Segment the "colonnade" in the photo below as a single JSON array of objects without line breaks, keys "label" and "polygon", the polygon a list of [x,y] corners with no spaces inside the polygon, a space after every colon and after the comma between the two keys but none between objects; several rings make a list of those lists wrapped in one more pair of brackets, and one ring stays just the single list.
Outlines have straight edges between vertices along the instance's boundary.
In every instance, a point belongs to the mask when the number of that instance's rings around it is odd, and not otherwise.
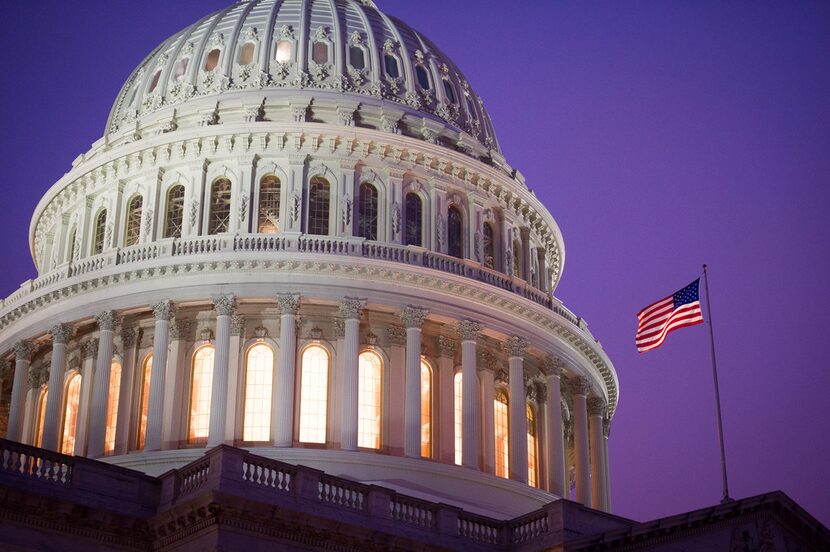
[{"label": "colonnade", "polygon": [[[577,501],[605,511],[610,510],[607,453],[608,420],[604,398],[592,396],[590,380],[575,374],[562,385],[566,364],[559,358],[547,356],[534,360],[540,374],[534,376],[534,399],[539,408],[540,445],[537,483],[555,495],[570,497],[567,429],[562,409],[566,409],[573,433],[572,460]],[[483,326],[475,320],[459,320],[454,329],[460,345],[461,399],[461,466],[494,474],[496,460],[494,409],[495,357],[478,349]],[[175,440],[170,411],[184,392],[182,378],[174,369],[179,357],[180,330],[174,325],[174,341],[170,341],[171,323],[176,313],[174,302],[165,299],[152,306],[154,320],[151,371],[143,452],[159,451]],[[207,447],[234,441],[234,431],[226,419],[235,406],[236,374],[230,367],[239,365],[239,330],[232,327],[238,303],[234,294],[212,296],[215,313],[214,352]],[[297,318],[301,302],[299,294],[282,294],[275,297],[280,319],[279,356],[273,374],[270,422],[272,447],[292,447],[297,441],[294,421],[298,347]],[[396,347],[405,347],[397,361],[403,363],[402,390],[397,388],[391,400],[402,399],[402,426],[389,430],[402,433],[402,456],[421,459],[422,403],[421,390],[422,328],[430,313],[424,307],[406,306],[400,314],[402,326]],[[338,341],[336,400],[339,410],[339,448],[349,451],[358,451],[358,360],[361,348],[360,323],[366,300],[346,297],[339,304],[339,319],[342,323],[342,350]],[[528,484],[527,365],[529,342],[521,336],[508,336],[502,343],[509,371],[509,479]],[[116,311],[104,311],[94,317],[97,327],[97,347],[87,416],[86,455],[95,459],[104,455],[111,367],[114,356],[114,331],[120,321]],[[442,334],[438,339],[436,414],[443,429],[434,441],[432,459],[449,464],[455,461],[454,396],[456,338]],[[30,342],[22,341],[14,345],[15,368],[7,439],[24,441],[23,422],[26,412],[26,380],[34,349]],[[73,335],[73,327],[59,323],[49,331],[52,343],[48,390],[62,390],[68,343]],[[41,447],[58,451],[63,392],[48,392],[44,417]],[[132,386],[121,383],[114,452],[121,455],[128,450]],[[126,356],[138,337],[134,329],[124,328],[121,335]],[[563,402],[563,387],[570,400]],[[135,357],[123,361],[135,365]],[[83,445],[75,451],[83,455]]]}]

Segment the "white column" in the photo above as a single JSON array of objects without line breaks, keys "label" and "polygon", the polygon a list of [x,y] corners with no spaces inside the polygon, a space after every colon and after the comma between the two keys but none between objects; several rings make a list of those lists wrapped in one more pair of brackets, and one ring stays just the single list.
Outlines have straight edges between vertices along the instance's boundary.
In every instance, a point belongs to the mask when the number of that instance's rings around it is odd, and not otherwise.
[{"label": "white column", "polygon": [[207,447],[213,447],[224,443],[227,406],[229,349],[230,345],[230,333],[231,317],[234,313],[236,308],[236,300],[234,294],[217,295],[212,298],[216,312],[215,349],[215,358],[212,376],[209,428]]},{"label": "white column", "polygon": [[340,313],[345,325],[343,372],[343,380],[341,386],[342,397],[341,440],[341,448],[345,450],[357,450],[358,424],[358,367],[360,314],[365,305],[365,300],[353,298],[345,298],[340,305]]},{"label": "white column", "polygon": [[497,359],[490,352],[486,352],[481,355],[478,373],[481,381],[481,390],[482,418],[483,426],[482,430],[483,438],[483,472],[495,474],[495,417],[494,406],[495,384],[495,374]]},{"label": "white column", "polygon": [[95,371],[92,389],[92,398],[89,419],[89,429],[87,451],[87,456],[91,458],[99,458],[104,454],[111,369],[113,354],[113,342],[114,328],[117,320],[115,311],[106,311],[96,314],[95,319],[99,326],[99,337]]},{"label": "white column", "polygon": [[240,356],[244,334],[244,328],[245,320],[243,316],[235,315],[231,317],[229,358],[228,363],[229,368],[228,377],[228,399],[225,428],[225,443],[234,443],[237,438],[241,439],[243,435],[237,433],[237,421],[240,417],[239,402],[240,397],[244,400],[244,392],[240,392],[240,383],[244,381],[244,377],[240,379]]},{"label": "white column", "polygon": [[584,377],[577,377],[571,381],[571,390],[573,398],[573,421],[576,479],[576,501],[588,507],[591,503],[591,492],[589,468],[589,450],[588,424],[586,399],[591,383]]},{"label": "white column", "polygon": [[405,327],[397,325],[389,325],[386,330],[390,348],[390,367],[387,378],[383,378],[388,382],[387,396],[392,398],[388,403],[388,427],[387,431],[389,451],[392,456],[403,456],[405,447],[405,402],[398,399],[406,396],[406,359],[407,331]]},{"label": "white column", "polygon": [[150,391],[148,401],[148,411],[144,447],[144,451],[156,451],[161,449],[161,442],[165,380],[169,345],[168,341],[170,320],[174,312],[174,303],[169,300],[163,300],[153,306],[155,321],[153,349],[153,357],[151,371]]},{"label": "white column", "polygon": [[295,367],[297,351],[296,334],[296,319],[300,303],[300,296],[296,294],[283,294],[277,296],[276,300],[281,313],[280,332],[280,345],[279,360],[276,372],[276,381],[272,389],[272,430],[274,437],[274,446],[283,447],[291,447],[293,443],[293,432],[295,385]]},{"label": "white column", "polygon": [[123,362],[119,398],[116,428],[115,455],[125,454],[130,447],[130,421],[132,408],[133,384],[135,377],[135,366],[137,358],[136,351],[136,346],[141,340],[141,330],[133,327],[121,328],[121,345],[123,352]]},{"label": "white column", "polygon": [[434,427],[438,429],[438,437],[439,451],[436,457],[443,463],[453,465],[455,460],[454,387],[456,340],[443,335],[438,337],[438,347],[440,355],[438,361],[438,374],[434,374],[434,380],[437,384],[439,405],[438,412],[438,420]]},{"label": "white column", "polygon": [[191,320],[177,317],[170,321],[169,331],[170,335],[170,342],[165,380],[164,396],[162,412],[161,450],[177,450],[183,435],[181,428],[184,419],[182,405],[189,400],[185,388],[186,382],[190,375],[186,374],[190,369],[191,365],[187,358],[187,341],[190,336],[193,325]]},{"label": "white column", "polygon": [[548,491],[560,497],[566,497],[566,473],[564,432],[561,408],[561,375],[564,364],[560,358],[548,357],[543,360],[543,368],[546,372],[546,389],[547,393],[546,406],[546,426],[547,432],[546,436],[548,475]]},{"label": "white column", "polygon": [[54,451],[58,451],[60,423],[63,418],[60,411],[63,395],[63,385],[66,357],[66,344],[74,332],[70,326],[63,324],[57,324],[48,331],[52,338],[53,346],[51,356],[51,360],[46,409],[43,426],[42,448]]},{"label": "white column", "polygon": [[99,338],[93,338],[81,343],[81,381],[77,414],[75,440],[73,454],[77,456],[86,456],[86,446],[89,432],[93,382],[95,371],[95,365],[99,344]]},{"label": "white column", "polygon": [[404,433],[405,437],[404,455],[411,458],[421,458],[421,371],[420,367],[421,349],[421,328],[428,314],[429,310],[411,305],[405,308],[402,314],[402,319],[406,326],[407,342],[406,346],[405,407]]},{"label": "white column", "polygon": [[28,374],[33,347],[29,341],[19,341],[14,345],[15,357],[15,369],[13,382],[7,433],[6,438],[12,441],[22,442],[22,431],[25,412],[26,393],[31,388],[28,384]]},{"label": "white column", "polygon": [[509,422],[510,443],[509,450],[509,478],[524,483],[528,480],[527,418],[526,409],[526,393],[524,379],[523,362],[524,354],[528,346],[528,341],[518,336],[512,336],[504,343],[504,347],[508,354],[510,399],[509,408],[510,417]]},{"label": "white column", "polygon": [[608,442],[610,434],[610,420],[607,416],[603,418],[603,441],[602,445],[603,462],[603,466],[605,477],[605,494],[604,511],[611,513],[610,479],[608,455]]},{"label": "white column", "polygon": [[456,326],[462,343],[462,465],[469,468],[478,469],[481,450],[480,439],[481,434],[478,405],[478,393],[476,361],[476,341],[481,329],[481,324],[470,320],[463,320]]},{"label": "white column", "polygon": [[591,507],[600,510],[604,510],[605,492],[605,485],[604,481],[605,475],[602,457],[603,442],[604,438],[602,432],[603,418],[606,408],[604,399],[597,397],[592,397],[586,401],[589,421],[590,454],[591,474]]}]

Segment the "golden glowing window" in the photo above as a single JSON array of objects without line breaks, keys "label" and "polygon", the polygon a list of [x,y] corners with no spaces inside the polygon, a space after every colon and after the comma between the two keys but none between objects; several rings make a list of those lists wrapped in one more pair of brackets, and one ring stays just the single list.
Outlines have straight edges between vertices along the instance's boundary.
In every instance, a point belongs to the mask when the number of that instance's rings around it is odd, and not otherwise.
[{"label": "golden glowing window", "polygon": [[428,363],[421,359],[421,457],[431,458],[432,454],[431,417],[432,409],[432,395],[431,388],[432,372]]},{"label": "golden glowing window", "polygon": [[301,381],[300,414],[299,439],[301,442],[326,444],[326,437],[329,355],[325,348],[318,345],[310,345],[302,354]]},{"label": "golden glowing window", "polygon": [[111,367],[106,418],[105,449],[105,453],[110,453],[114,450],[118,409],[122,370],[121,365],[118,361],[113,361]]},{"label": "golden glowing window", "polygon": [[185,189],[183,185],[175,185],[169,189],[167,196],[167,209],[165,221],[164,238],[180,238],[182,234],[182,230],[184,217],[184,205]]},{"label": "golden glowing window", "polygon": [[496,475],[504,478],[508,478],[509,472],[509,430],[508,397],[503,391],[497,391],[494,400],[495,450]]},{"label": "golden glowing window", "polygon": [[208,54],[206,58],[204,69],[207,72],[213,71],[218,65],[220,56],[220,49],[212,49]]},{"label": "golden glowing window", "polygon": [[274,357],[273,349],[263,344],[257,344],[250,348],[246,357],[245,395],[243,417],[243,440],[250,442],[270,441],[271,405]]},{"label": "golden glowing window", "polygon": [[463,387],[462,372],[457,372],[454,377],[454,437],[455,459],[455,464],[462,465],[462,431],[463,409]]},{"label": "golden glowing window", "polygon": [[212,381],[215,350],[213,346],[208,345],[198,349],[193,358],[193,367],[191,383],[190,413],[189,418],[188,441],[192,443],[204,442],[208,438]]},{"label": "golden glowing window", "polygon": [[62,438],[60,451],[64,454],[73,454],[75,445],[79,404],[81,380],[81,375],[77,373],[71,377],[66,388],[65,408],[64,412]]},{"label": "golden glowing window", "polygon": [[127,212],[125,234],[125,247],[133,246],[139,243],[142,220],[143,202],[143,198],[140,194],[132,198],[128,203]]},{"label": "golden glowing window", "polygon": [[358,447],[380,449],[381,390],[382,360],[376,353],[368,351],[360,354],[359,358],[358,399]]},{"label": "golden glowing window", "polygon": [[528,430],[527,435],[528,457],[528,483],[535,488],[539,486],[538,480],[537,431],[535,413],[529,404],[526,409],[527,414],[527,426]]},{"label": "golden glowing window", "polygon": [[259,201],[259,208],[258,233],[272,234],[279,231],[280,205],[280,200],[281,182],[275,175],[267,175],[260,180]]},{"label": "golden glowing window", "polygon": [[37,410],[36,429],[35,428],[34,444],[36,447],[40,447],[42,443],[45,416],[48,394],[48,389],[43,389],[40,394]]},{"label": "golden glowing window", "polygon": [[145,440],[149,400],[149,396],[153,357],[151,353],[145,359],[143,363],[142,368],[139,403],[140,407],[138,428],[137,449],[143,449]]},{"label": "golden glowing window", "polygon": [[286,63],[290,61],[291,57],[292,43],[288,40],[281,40],[277,42],[275,58],[277,62],[282,63]]}]

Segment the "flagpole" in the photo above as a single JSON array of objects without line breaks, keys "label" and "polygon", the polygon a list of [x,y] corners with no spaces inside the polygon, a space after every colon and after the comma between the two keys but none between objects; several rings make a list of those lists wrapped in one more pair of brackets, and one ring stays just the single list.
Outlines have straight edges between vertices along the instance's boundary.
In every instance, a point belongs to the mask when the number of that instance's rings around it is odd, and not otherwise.
[{"label": "flagpole", "polygon": [[717,412],[717,423],[719,438],[722,478],[723,493],[722,504],[732,500],[729,496],[727,478],[727,473],[721,408],[716,360],[714,338],[711,311],[711,304],[709,294],[708,273],[706,264],[703,264],[703,270],[706,299],[707,315],[710,337],[712,363],[714,384]]}]

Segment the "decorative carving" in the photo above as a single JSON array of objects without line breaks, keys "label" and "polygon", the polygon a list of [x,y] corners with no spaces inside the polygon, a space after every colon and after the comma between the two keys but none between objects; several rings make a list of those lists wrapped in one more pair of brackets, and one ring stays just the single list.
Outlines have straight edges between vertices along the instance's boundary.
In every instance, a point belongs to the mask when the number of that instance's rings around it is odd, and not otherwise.
[{"label": "decorative carving", "polygon": [[54,344],[65,344],[74,335],[75,331],[71,326],[64,324],[57,324],[51,328],[48,332],[50,335]]},{"label": "decorative carving", "polygon": [[330,37],[329,28],[321,25],[317,27],[317,28],[314,32],[314,36],[316,41],[330,41]]},{"label": "decorative carving", "polygon": [[429,309],[415,306],[409,305],[402,311],[401,318],[407,328],[421,328],[429,313]]},{"label": "decorative carving", "polygon": [[478,337],[482,328],[481,324],[475,321],[466,319],[459,322],[456,327],[456,330],[462,341],[475,341]]},{"label": "decorative carving", "polygon": [[13,345],[13,349],[15,353],[16,360],[25,361],[29,361],[34,351],[34,347],[30,341],[22,340],[17,342]]},{"label": "decorative carving", "polygon": [[498,367],[498,358],[491,352],[486,350],[481,352],[479,359],[479,367],[490,371],[495,373]]},{"label": "decorative carving", "polygon": [[94,317],[98,325],[100,330],[113,331],[116,325],[120,324],[120,320],[116,312],[112,310],[108,310],[97,314]]},{"label": "decorative carving", "polygon": [[278,294],[276,299],[281,315],[297,315],[300,305],[300,294]]},{"label": "decorative carving", "polygon": [[99,344],[99,339],[93,338],[94,339],[89,339],[81,343],[81,359],[85,360],[86,359],[93,358],[97,352]]},{"label": "decorative carving", "polygon": [[509,379],[508,375],[506,371],[502,369],[497,369],[495,372],[495,376],[494,380],[497,385],[501,385],[505,386],[509,385]]},{"label": "decorative carving", "polygon": [[574,395],[581,396],[586,396],[591,387],[590,381],[586,377],[580,376],[568,380],[571,391]]},{"label": "decorative carving", "polygon": [[220,295],[213,295],[212,299],[216,312],[217,316],[231,316],[235,313],[237,305],[235,296],[232,294],[224,294]]},{"label": "decorative carving", "polygon": [[378,337],[377,335],[370,331],[366,336],[366,344],[373,347],[377,345]]},{"label": "decorative carving", "polygon": [[335,339],[341,339],[345,337],[345,322],[343,318],[338,318],[333,319],[333,330]]},{"label": "decorative carving", "polygon": [[396,237],[400,234],[402,223],[401,209],[398,203],[394,202],[392,206],[391,214],[391,218],[393,237]]},{"label": "decorative carving", "polygon": [[263,339],[267,337],[268,336],[268,332],[267,328],[261,325],[254,329],[254,334],[257,339]]},{"label": "decorative carving", "polygon": [[278,30],[278,37],[282,39],[293,39],[295,35],[294,36],[294,31],[292,25],[282,25]]},{"label": "decorative carving", "polygon": [[29,371],[29,381],[30,387],[35,388],[41,387],[47,383],[49,378],[50,366],[50,362],[44,362],[37,366],[31,367]]},{"label": "decorative carving", "polygon": [[300,212],[301,198],[296,191],[292,193],[290,205],[290,215],[292,222],[296,223],[298,220]]},{"label": "decorative carving", "polygon": [[439,335],[436,340],[440,356],[453,358],[454,357],[457,346],[456,340],[449,336]]},{"label": "decorative carving", "polygon": [[589,416],[604,416],[606,411],[606,403],[604,399],[600,397],[590,397],[587,401],[587,410]]},{"label": "decorative carving", "polygon": [[191,228],[195,227],[197,222],[198,215],[199,209],[199,203],[197,200],[193,200],[191,203],[189,215],[189,221]]},{"label": "decorative carving", "polygon": [[309,334],[311,338],[312,339],[316,341],[322,340],[323,336],[323,330],[316,326],[310,330]]},{"label": "decorative carving", "polygon": [[341,201],[342,207],[342,216],[343,224],[346,228],[351,224],[352,210],[353,203],[348,193],[344,195]]},{"label": "decorative carving", "polygon": [[387,328],[387,335],[389,342],[393,345],[401,346],[406,344],[406,330],[403,326],[395,325],[389,325]]},{"label": "decorative carving", "polygon": [[361,311],[365,308],[366,300],[357,298],[353,298],[345,297],[340,304],[339,310],[341,317],[347,320],[352,319],[359,319],[361,315]]},{"label": "decorative carving", "polygon": [[300,107],[292,107],[291,109],[292,119],[294,123],[306,122],[307,106]]},{"label": "decorative carving", "polygon": [[214,337],[213,331],[211,329],[207,328],[202,328],[204,329],[200,330],[199,334],[201,341],[205,342],[206,343],[212,341]]},{"label": "decorative carving", "polygon": [[561,377],[565,364],[561,358],[555,356],[549,355],[541,359],[540,366],[547,375],[552,375],[557,377]]},{"label": "decorative carving", "polygon": [[174,314],[174,303],[170,300],[162,300],[152,306],[154,316],[157,321],[164,320],[170,321]]},{"label": "decorative carving", "polygon": [[245,221],[247,220],[248,210],[248,203],[249,199],[247,195],[243,193],[240,198],[239,209],[239,222],[241,226],[244,226]]},{"label": "decorative carving", "polygon": [[231,316],[231,321],[230,336],[242,336],[244,332],[245,320],[243,316],[235,314]]},{"label": "decorative carving", "polygon": [[173,340],[179,340],[187,338],[189,335],[193,325],[192,321],[188,319],[183,319],[175,318],[171,324],[170,327],[171,336]]},{"label": "decorative carving", "polygon": [[442,215],[438,214],[435,219],[436,239],[437,245],[440,249],[445,243],[446,224]]},{"label": "decorative carving", "polygon": [[354,126],[354,109],[341,106],[337,108],[337,113],[341,124],[348,127]]},{"label": "decorative carving", "polygon": [[11,379],[14,371],[11,363],[10,363],[4,359],[0,359],[0,379],[7,380]]},{"label": "decorative carving", "polygon": [[122,327],[120,334],[121,338],[121,342],[124,349],[130,349],[134,347],[138,339],[141,330],[133,327]]},{"label": "decorative carving", "polygon": [[510,336],[503,344],[503,349],[507,352],[510,357],[516,357],[523,358],[525,352],[529,345],[529,343],[525,338],[518,336]]}]

